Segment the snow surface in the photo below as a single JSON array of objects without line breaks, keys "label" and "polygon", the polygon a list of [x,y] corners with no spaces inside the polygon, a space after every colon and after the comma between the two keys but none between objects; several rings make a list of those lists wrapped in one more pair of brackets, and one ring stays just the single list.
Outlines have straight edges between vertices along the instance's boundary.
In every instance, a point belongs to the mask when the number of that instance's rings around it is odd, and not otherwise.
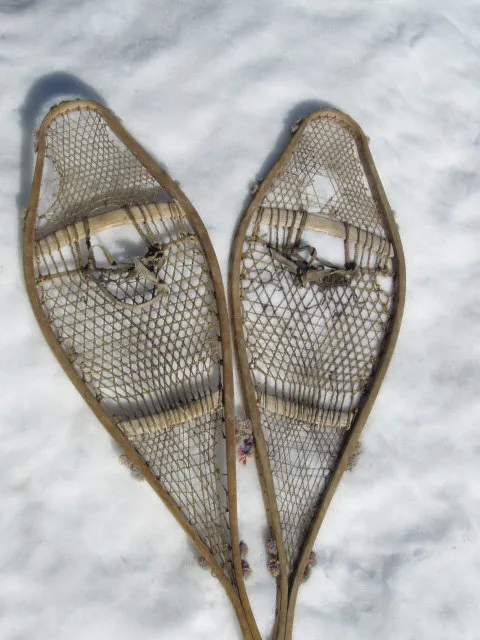
[{"label": "snow surface", "polygon": [[[36,327],[24,289],[21,267],[19,211],[26,206],[33,161],[31,139],[37,122],[51,104],[66,97],[96,97],[107,103],[142,144],[178,179],[206,222],[225,275],[231,236],[253,180],[263,175],[286,143],[291,123],[322,104],[332,104],[353,116],[371,138],[371,149],[399,224],[407,259],[408,289],[405,318],[394,360],[363,437],[363,453],[355,470],[343,479],[316,544],[320,560],[309,583],[300,590],[294,639],[476,640],[480,638],[480,464],[479,389],[480,165],[480,13],[474,0],[339,0],[189,1],[157,0],[0,0],[0,283],[1,418],[0,427],[0,639],[107,640],[235,639],[240,636],[231,607],[217,581],[197,567],[193,548],[150,488],[130,478],[109,438],[63,374]],[[247,540],[254,573],[247,586],[260,629],[267,638],[273,621],[274,583],[266,571],[262,540],[265,524],[254,465],[239,470],[241,536]]]}]

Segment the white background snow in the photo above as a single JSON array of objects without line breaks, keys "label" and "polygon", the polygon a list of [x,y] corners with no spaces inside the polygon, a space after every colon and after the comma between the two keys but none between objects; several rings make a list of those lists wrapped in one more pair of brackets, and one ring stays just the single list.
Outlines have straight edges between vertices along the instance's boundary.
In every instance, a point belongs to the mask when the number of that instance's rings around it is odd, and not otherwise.
[{"label": "white background snow", "polygon": [[[300,590],[294,639],[365,640],[478,640],[480,636],[480,423],[479,375],[480,181],[480,10],[474,0],[357,0],[171,1],[151,0],[0,0],[0,356],[0,639],[5,640],[151,640],[234,639],[240,636],[230,604],[215,580],[199,568],[191,545],[148,485],[131,480],[109,438],[63,374],[37,328],[24,289],[21,264],[19,211],[26,206],[33,158],[31,140],[37,121],[51,104],[66,97],[99,97],[119,116],[133,135],[177,178],[205,221],[225,274],[231,236],[252,182],[263,174],[287,142],[289,127],[300,117],[327,102],[351,114],[371,138],[371,150],[399,224],[407,259],[408,291],[405,318],[394,359],[363,438],[364,452],[355,470],[343,479],[316,544],[320,560],[309,583]],[[265,526],[254,466],[239,469],[241,536],[248,541],[254,573],[247,586],[262,634],[268,639],[273,617],[275,585],[266,571],[262,538]]]}]

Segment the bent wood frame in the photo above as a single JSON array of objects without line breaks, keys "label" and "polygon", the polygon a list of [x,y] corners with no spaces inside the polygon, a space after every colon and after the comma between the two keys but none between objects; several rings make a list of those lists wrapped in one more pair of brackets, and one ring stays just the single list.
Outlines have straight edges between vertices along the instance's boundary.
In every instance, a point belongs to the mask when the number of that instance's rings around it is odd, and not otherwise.
[{"label": "bent wood frame", "polygon": [[[329,109],[323,109],[309,115],[302,121],[287,147],[253,196],[239,222],[232,248],[229,281],[229,294],[232,318],[233,337],[246,413],[253,425],[256,447],[256,459],[270,530],[276,540],[281,570],[277,583],[277,606],[273,638],[280,640],[288,640],[292,637],[295,606],[298,592],[307,563],[319,530],[339,482],[354,451],[384,378],[393,353],[400,327],[403,313],[406,287],[405,263],[402,245],[396,223],[369,150],[368,140],[358,124],[344,113]],[[354,423],[347,433],[345,442],[327,487],[317,507],[301,549],[296,565],[289,580],[281,528],[265,441],[262,430],[253,379],[250,373],[243,330],[240,274],[243,245],[251,219],[258,209],[276,177],[289,159],[306,126],[315,119],[333,119],[347,129],[354,137],[361,162],[376,204],[383,217],[393,252],[394,276],[394,308],[389,332],[385,337],[382,351],[377,362],[373,380]],[[333,223],[329,225],[321,221],[316,223],[319,229],[336,236],[341,236],[340,225]]]},{"label": "bent wood frame", "polygon": [[[205,227],[193,206],[180,188],[123,127],[119,121],[107,108],[93,101],[73,100],[54,106],[44,119],[39,130],[36,164],[24,230],[23,262],[26,287],[35,317],[49,345],[69,378],[102,424],[132,462],[138,468],[195,545],[199,552],[207,561],[213,573],[221,583],[233,605],[244,638],[255,640],[260,638],[250,606],[243,581],[240,557],[236,497],[236,464],[234,422],[232,353],[226,300],[218,262]],[[77,373],[59,344],[43,312],[37,292],[34,271],[35,228],[46,147],[46,132],[51,122],[58,116],[79,109],[88,109],[100,114],[117,137],[160,184],[174,200],[178,201],[198,238],[210,270],[217,304],[221,339],[223,366],[223,401],[225,417],[229,520],[233,562],[238,593],[226,577],[207,547],[190,525],[180,509],[114,422],[110,419]]]}]

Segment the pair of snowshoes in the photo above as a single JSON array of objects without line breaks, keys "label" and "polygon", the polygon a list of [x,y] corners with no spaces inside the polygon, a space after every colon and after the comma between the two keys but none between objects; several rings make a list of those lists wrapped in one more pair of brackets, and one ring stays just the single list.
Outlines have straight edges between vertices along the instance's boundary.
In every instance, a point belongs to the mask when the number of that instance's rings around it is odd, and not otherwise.
[{"label": "pair of snowshoes", "polygon": [[[28,293],[40,327],[61,365],[103,425],[176,517],[228,594],[245,638],[260,638],[243,583],[236,506],[233,358],[227,304],[217,259],[202,220],[180,188],[139,145],[108,110],[95,102],[71,101],[52,108],[39,129],[37,161],[25,225],[24,266]],[[229,285],[232,326],[246,413],[253,425],[257,463],[278,567],[275,639],[291,638],[296,594],[308,567],[315,538],[335,490],[353,452],[389,364],[401,322],[405,291],[404,259],[399,235],[362,131],[354,121],[340,112],[325,109],[308,116],[298,127],[288,147],[253,196],[234,238]]]}]

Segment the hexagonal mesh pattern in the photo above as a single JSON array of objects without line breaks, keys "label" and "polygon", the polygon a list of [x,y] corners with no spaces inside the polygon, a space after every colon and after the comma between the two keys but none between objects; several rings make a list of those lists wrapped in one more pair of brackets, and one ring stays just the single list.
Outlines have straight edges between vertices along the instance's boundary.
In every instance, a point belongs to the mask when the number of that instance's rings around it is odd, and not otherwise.
[{"label": "hexagonal mesh pattern", "polygon": [[305,211],[327,215],[385,238],[385,230],[381,215],[371,197],[369,185],[364,171],[361,165],[354,137],[346,127],[330,117],[313,121],[305,128],[301,143],[296,148],[285,165],[281,174],[277,177],[264,201],[264,206],[283,207],[297,211]]},{"label": "hexagonal mesh pattern", "polygon": [[[76,109],[54,119],[47,132],[45,170],[40,193],[35,253],[37,290],[44,313],[60,345],[78,374],[109,416],[126,435],[215,558],[227,577],[234,583],[224,469],[225,447],[221,345],[217,306],[209,267],[199,241],[179,204],[169,200],[165,192],[134,156],[112,133],[100,114],[91,109]],[[136,256],[120,261],[114,258],[100,233],[92,234],[90,226],[105,214],[119,212],[131,222],[126,227],[137,237],[135,246],[144,247]]]},{"label": "hexagonal mesh pattern", "polygon": [[297,552],[309,527],[315,507],[335,466],[345,433],[344,429],[314,428],[308,423],[297,419],[289,419],[261,409],[262,428],[268,445],[269,458],[274,480],[274,485],[277,504],[281,516],[282,532],[290,571],[293,567]]},{"label": "hexagonal mesh pattern", "polygon": [[42,182],[41,195],[37,216],[37,228],[55,228],[55,224],[66,225],[105,205],[131,206],[155,202],[164,192],[162,188],[129,150],[111,131],[100,113],[88,108],[73,109],[65,115],[57,118],[50,124],[47,135],[46,165]]},{"label": "hexagonal mesh pattern", "polygon": [[[250,370],[255,384],[289,568],[292,572],[305,536],[318,507],[338,458],[347,432],[368,392],[394,312],[394,286],[393,255],[386,228],[371,192],[353,134],[332,116],[311,121],[305,128],[292,153],[286,161],[253,216],[244,241],[240,275],[244,336]],[[319,242],[322,226],[327,232],[344,238],[344,264],[333,264],[322,256]]]}]

